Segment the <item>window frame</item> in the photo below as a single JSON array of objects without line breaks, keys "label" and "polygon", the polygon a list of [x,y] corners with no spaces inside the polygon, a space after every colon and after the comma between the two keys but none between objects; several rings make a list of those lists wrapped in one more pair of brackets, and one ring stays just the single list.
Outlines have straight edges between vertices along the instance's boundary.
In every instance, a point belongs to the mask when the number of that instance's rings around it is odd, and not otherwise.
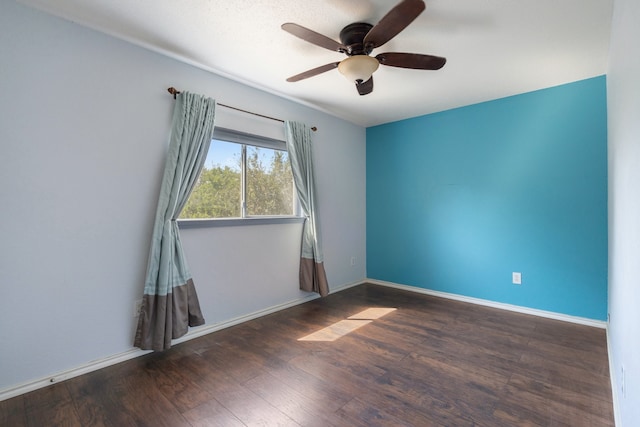
[{"label": "window frame", "polygon": [[186,229],[250,225],[283,224],[302,223],[306,219],[302,214],[301,206],[296,194],[294,193],[295,200],[294,215],[254,215],[246,216],[246,154],[247,146],[283,151],[287,152],[285,141],[244,132],[222,127],[215,127],[212,140],[241,144],[241,217],[221,218],[178,218],[177,221],[180,229]]}]

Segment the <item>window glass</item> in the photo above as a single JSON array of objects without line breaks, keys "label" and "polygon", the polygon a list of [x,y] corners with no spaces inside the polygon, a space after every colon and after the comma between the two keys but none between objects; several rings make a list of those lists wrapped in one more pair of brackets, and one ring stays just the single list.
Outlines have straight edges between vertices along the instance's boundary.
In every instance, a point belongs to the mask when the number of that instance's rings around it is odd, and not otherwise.
[{"label": "window glass", "polygon": [[241,145],[224,141],[212,140],[204,167],[186,205],[181,213],[180,218],[236,218],[241,216]]},{"label": "window glass", "polygon": [[191,195],[181,214],[179,219],[247,218],[253,217],[296,216],[298,209],[298,204],[288,154],[282,141],[267,140],[261,141],[259,137],[224,130],[218,137],[223,137],[227,140],[217,139],[212,140],[203,169]]},{"label": "window glass", "polygon": [[294,215],[294,190],[291,170],[287,152],[279,150],[253,146],[247,146],[246,151],[246,215],[251,216],[270,215],[268,216]]}]

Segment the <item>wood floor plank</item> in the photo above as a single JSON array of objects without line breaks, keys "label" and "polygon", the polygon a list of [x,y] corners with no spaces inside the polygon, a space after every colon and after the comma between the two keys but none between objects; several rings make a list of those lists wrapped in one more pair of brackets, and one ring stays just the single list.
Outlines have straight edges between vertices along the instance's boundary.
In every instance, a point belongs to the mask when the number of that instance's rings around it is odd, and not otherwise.
[{"label": "wood floor plank", "polygon": [[591,369],[587,367],[577,367],[570,364],[570,362],[563,363],[540,356],[536,354],[523,354],[521,361],[522,368],[518,373],[550,384],[560,386],[563,384],[569,384],[568,388],[588,395],[598,399],[611,400],[610,378],[608,374],[603,376],[598,369]]},{"label": "wood floor plank", "polygon": [[242,383],[256,376],[260,375],[263,371],[264,359],[255,354],[245,351],[240,347],[235,345],[227,344],[224,348],[208,350],[201,355],[211,366],[220,371],[224,372],[238,382]]},{"label": "wood floor plank", "polygon": [[273,406],[278,408],[289,417],[300,425],[312,427],[329,427],[342,425],[339,418],[335,414],[335,410],[331,410],[325,406],[324,399],[315,400],[307,396],[307,393],[300,392],[289,386],[269,373],[265,373],[248,381],[245,386],[268,402]]},{"label": "wood floor plank", "polygon": [[509,386],[543,398],[549,399],[555,403],[563,405],[568,409],[574,408],[583,412],[599,417],[608,417],[612,404],[611,399],[607,396],[602,396],[600,392],[594,393],[585,393],[583,390],[579,391],[575,391],[563,386],[558,386],[545,382],[537,381],[520,374],[514,373],[512,377],[509,381]]},{"label": "wood floor plank", "polygon": [[173,427],[188,426],[188,424],[180,414],[176,407],[156,388],[155,383],[150,377],[148,371],[141,371],[138,373],[129,375],[124,382],[123,394],[119,403],[124,410],[134,419],[137,425],[147,425]]},{"label": "wood floor plank", "polygon": [[449,323],[446,318],[437,313],[430,311],[427,305],[420,307],[411,308],[403,307],[399,307],[395,304],[393,304],[395,311],[380,319],[390,325],[397,325],[398,328],[401,328],[403,334],[410,334],[414,333],[421,336],[428,337],[430,332],[440,330]]},{"label": "wood floor plank", "polygon": [[[315,354],[306,358],[298,358],[291,361],[302,369],[312,374],[317,380],[326,386],[330,385],[346,392],[351,397],[357,396],[360,402],[365,402],[392,416],[400,416],[411,425],[434,425],[434,418],[423,413],[418,409],[424,407],[424,398],[417,402],[407,398],[406,390],[401,390],[388,383],[379,382],[381,377],[374,380],[360,377],[357,373],[352,372],[349,368],[336,363],[334,359],[326,359]],[[344,406],[336,412],[341,418],[345,418],[349,421],[341,425],[351,425],[354,421],[348,411],[343,411]],[[354,403],[349,399],[346,405]],[[435,406],[439,406],[441,402],[437,402]]]},{"label": "wood floor plank", "polygon": [[519,370],[522,365],[520,358],[522,354],[518,352],[510,353],[489,350],[485,347],[476,346],[455,342],[448,341],[445,345],[434,347],[424,346],[411,353],[410,356],[417,364],[424,360],[434,360],[446,363],[452,366],[460,366],[474,372],[483,373],[487,376],[504,378],[508,378],[514,370]]},{"label": "wood floor plank", "polygon": [[273,406],[245,386],[235,385],[234,386],[221,388],[215,400],[219,402],[245,424],[249,426],[297,426],[298,424],[281,410]]},{"label": "wood floor plank", "polygon": [[557,345],[587,351],[595,355],[604,356],[607,354],[607,348],[601,345],[602,341],[606,339],[606,331],[603,329],[595,329],[592,327],[576,324],[570,324],[558,320],[548,319],[536,319],[536,328],[528,335],[533,339],[540,339],[544,340],[549,337],[553,337],[553,342]]},{"label": "wood floor plank", "polygon": [[[606,354],[596,354],[592,351],[567,347],[557,343],[548,339],[542,340],[532,338],[529,342],[529,353],[570,366],[594,372],[600,375],[608,375],[608,359]],[[605,338],[602,342],[606,342]]]},{"label": "wood floor plank", "polygon": [[342,419],[342,425],[348,425],[370,427],[378,426],[409,427],[414,425],[390,414],[380,408],[379,406],[366,403],[357,398],[354,398],[339,410],[338,414]]},{"label": "wood floor plank", "polygon": [[422,365],[418,368],[408,369],[404,366],[390,372],[378,381],[378,386],[414,405],[416,409],[443,425],[472,424],[489,418],[503,386],[502,381],[493,381],[489,378],[465,376],[462,372],[458,375],[451,375],[448,369],[444,374],[436,363],[428,368]]},{"label": "wood floor plank", "polygon": [[27,425],[24,402],[24,394],[4,401],[0,401],[0,426],[8,426],[23,427]]},{"label": "wood floor plank", "polygon": [[47,388],[26,394],[24,397],[25,401],[25,415],[28,426],[37,427],[46,425],[49,426],[81,427],[81,423],[68,390],[65,383],[58,383]]},{"label": "wood floor plank", "polygon": [[210,400],[210,401],[190,410],[183,414],[186,420],[190,423],[191,427],[245,427],[245,424],[240,421],[234,414],[214,399]]},{"label": "wood floor plank", "polygon": [[[106,388],[112,391],[116,390],[113,383],[115,379],[121,377],[120,375],[109,376],[108,372],[116,372],[118,370],[108,369],[98,371],[67,382],[67,386],[74,399],[75,406],[82,424],[99,427],[133,427],[136,425],[135,420],[122,410],[117,398],[113,398],[116,393],[105,393]],[[109,381],[109,377],[114,379]]]},{"label": "wood floor plank", "polygon": [[84,375],[66,382],[82,419],[82,425],[129,426],[151,425],[156,426],[176,427],[189,426],[186,421],[180,414],[176,406],[161,393],[152,377],[148,367],[160,355],[152,354],[147,357],[140,358]]},{"label": "wood floor plank", "polygon": [[279,368],[266,368],[265,371],[298,393],[305,396],[312,401],[321,403],[323,412],[334,412],[345,404],[353,397],[349,391],[341,388],[336,384],[319,380],[313,375],[291,364],[288,364]]},{"label": "wood floor plank", "polygon": [[578,409],[574,406],[555,401],[552,397],[539,395],[530,391],[511,386],[506,386],[505,395],[496,405],[496,416],[502,418],[510,420],[516,425],[561,426],[573,427],[578,426],[592,426],[613,427],[613,417],[608,418],[606,411],[599,415]]},{"label": "wood floor plank", "polygon": [[185,412],[213,399],[214,397],[208,390],[200,386],[187,374],[180,368],[185,362],[185,358],[197,357],[193,355],[185,355],[183,357],[165,362],[159,361],[147,364],[146,368],[155,384],[155,386],[172,404],[181,413]]},{"label": "wood floor plank", "polygon": [[[600,329],[439,298],[382,286],[364,284],[174,346],[168,351],[151,354],[75,378],[0,403],[0,426],[86,426],[123,427],[144,426],[336,426],[464,426],[489,427],[536,426],[614,426],[605,332]],[[332,341],[298,341],[304,336],[372,308],[392,308],[396,309]]]},{"label": "wood floor plank", "polygon": [[[225,369],[226,363],[221,368],[207,360],[206,353],[195,358],[186,358],[181,361],[181,367],[185,371],[184,375],[190,372],[193,376],[193,381],[199,388],[208,390],[213,399],[185,412],[183,416],[191,422],[200,424],[211,421],[211,413],[221,413],[224,418],[231,420],[229,414],[246,425],[298,425],[283,412],[271,405],[265,400],[242,384]],[[219,360],[224,360],[228,362],[232,358],[225,352],[221,350]],[[240,365],[246,366],[244,362]],[[225,411],[220,410],[225,407]]]},{"label": "wood floor plank", "polygon": [[361,378],[345,369],[333,365],[331,361],[313,354],[307,356],[296,358],[290,361],[292,365],[314,376],[317,381],[331,384],[351,396],[356,396],[365,392],[369,389],[369,384],[365,379]]}]

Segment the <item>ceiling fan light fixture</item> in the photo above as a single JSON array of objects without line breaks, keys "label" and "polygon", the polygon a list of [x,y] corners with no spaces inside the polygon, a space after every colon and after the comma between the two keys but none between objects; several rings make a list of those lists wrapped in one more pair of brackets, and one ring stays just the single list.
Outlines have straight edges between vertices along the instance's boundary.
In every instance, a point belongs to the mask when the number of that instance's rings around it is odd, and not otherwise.
[{"label": "ceiling fan light fixture", "polygon": [[338,66],[339,71],[351,82],[355,82],[359,81],[364,82],[368,80],[377,69],[379,65],[378,60],[367,55],[355,55],[342,60]]}]

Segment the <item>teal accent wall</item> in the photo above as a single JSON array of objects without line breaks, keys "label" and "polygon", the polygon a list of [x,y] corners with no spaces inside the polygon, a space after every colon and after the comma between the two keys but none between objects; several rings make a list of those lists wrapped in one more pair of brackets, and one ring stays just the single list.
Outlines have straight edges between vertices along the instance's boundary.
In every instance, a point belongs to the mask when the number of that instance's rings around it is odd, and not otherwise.
[{"label": "teal accent wall", "polygon": [[[373,127],[367,129],[367,277],[374,279],[586,318],[605,320],[607,315],[607,123],[605,75],[556,87]],[[522,272],[522,285],[512,285],[512,272]]]}]

